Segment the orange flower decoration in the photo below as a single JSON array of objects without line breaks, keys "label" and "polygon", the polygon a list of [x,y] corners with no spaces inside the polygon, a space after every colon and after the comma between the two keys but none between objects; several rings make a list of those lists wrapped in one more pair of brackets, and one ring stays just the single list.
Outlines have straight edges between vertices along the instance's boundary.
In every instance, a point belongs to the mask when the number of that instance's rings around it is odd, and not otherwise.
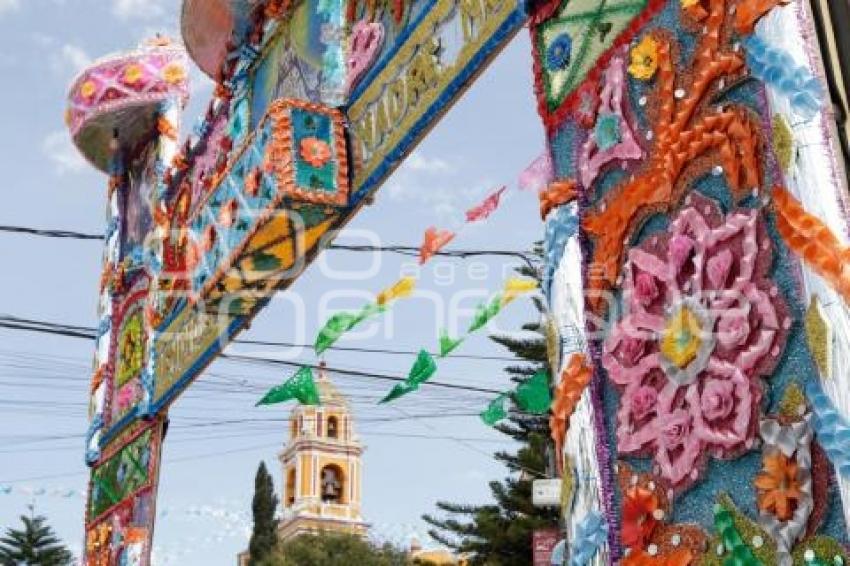
[{"label": "orange flower decoration", "polygon": [[793,516],[794,510],[801,496],[798,474],[798,467],[796,461],[779,452],[773,454],[765,455],[763,459],[763,472],[755,479],[754,484],[759,491],[758,498],[759,508],[763,511],[771,513],[781,521],[787,521]]},{"label": "orange flower decoration", "polygon": [[125,68],[122,79],[122,82],[127,85],[132,86],[138,84],[142,79],[144,75],[144,71],[140,65],[136,64],[131,64]]},{"label": "orange flower decoration", "polygon": [[658,496],[648,489],[638,486],[633,486],[625,491],[622,512],[621,540],[628,548],[643,548],[650,537],[657,524],[656,512],[660,509]]},{"label": "orange flower decoration", "polygon": [[173,85],[177,85],[186,80],[186,71],[181,64],[175,62],[169,64],[163,69],[162,74],[163,79],[169,84]]},{"label": "orange flower decoration", "polygon": [[98,86],[96,82],[92,80],[87,80],[81,85],[79,93],[82,98],[89,100],[93,98],[97,92]]},{"label": "orange flower decoration", "polygon": [[329,145],[325,142],[314,137],[309,137],[302,140],[300,144],[300,153],[303,160],[307,162],[312,166],[316,168],[321,168],[328,162],[331,156],[331,151]]}]

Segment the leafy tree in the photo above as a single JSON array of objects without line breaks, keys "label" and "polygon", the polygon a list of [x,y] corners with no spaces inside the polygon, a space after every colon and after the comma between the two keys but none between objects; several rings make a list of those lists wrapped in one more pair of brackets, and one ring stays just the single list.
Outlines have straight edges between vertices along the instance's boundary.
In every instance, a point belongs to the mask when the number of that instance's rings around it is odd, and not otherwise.
[{"label": "leafy tree", "polygon": [[259,563],[273,552],[278,542],[277,535],[278,521],[275,517],[277,506],[279,501],[274,491],[273,479],[266,469],[265,462],[260,462],[255,478],[255,489],[252,503],[253,523],[253,530],[249,545],[250,563],[253,566]]},{"label": "leafy tree", "polygon": [[50,526],[46,524],[47,519],[42,516],[21,516],[20,518],[24,526],[23,530],[8,528],[4,536],[0,540],[0,563],[4,566],[64,566],[74,564],[73,554],[65,547],[54,533]]},{"label": "leafy tree", "polygon": [[259,566],[350,566],[354,565],[373,566],[411,566],[415,563],[408,558],[406,553],[388,544],[377,547],[355,535],[323,533],[314,535],[302,535],[278,545],[274,553],[265,559]]},{"label": "leafy tree", "polygon": [[[558,527],[558,510],[534,507],[531,500],[533,479],[545,477],[551,449],[548,416],[525,415],[512,411],[509,418],[494,427],[523,445],[516,453],[499,452],[494,455],[495,459],[505,464],[513,475],[502,481],[493,481],[489,484],[495,503],[483,505],[437,502],[437,508],[449,517],[441,518],[426,514],[422,518],[433,527],[428,532],[435,540],[458,552],[470,554],[470,565],[505,566],[526,566],[532,562],[532,533],[537,528]],[[524,383],[540,369],[548,369],[546,349],[545,330],[538,321],[522,325],[525,335],[494,335],[489,338],[514,353],[520,363],[506,367],[505,371],[515,384]],[[538,270],[531,266],[524,266],[516,271],[524,275],[539,278]],[[540,313],[544,312],[544,305],[536,297],[533,302]]]}]

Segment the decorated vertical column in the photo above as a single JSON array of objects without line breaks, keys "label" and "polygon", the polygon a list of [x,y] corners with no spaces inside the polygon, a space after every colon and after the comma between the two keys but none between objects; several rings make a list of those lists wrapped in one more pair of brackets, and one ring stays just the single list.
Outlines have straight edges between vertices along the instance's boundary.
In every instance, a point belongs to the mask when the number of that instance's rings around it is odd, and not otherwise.
[{"label": "decorated vertical column", "polygon": [[149,313],[149,295],[156,289],[163,261],[163,203],[167,185],[165,174],[177,150],[180,113],[187,98],[187,60],[183,49],[159,37],[134,52],[105,58],[83,72],[72,86],[69,98],[68,124],[75,144],[92,164],[109,175],[103,275],[98,303],[98,324],[86,459],[92,470],[85,516],[86,532],[85,561],[86,565],[149,564],[160,456],[166,413],[154,414],[150,411],[156,358],[151,342],[154,325]]},{"label": "decorated vertical column", "polygon": [[579,237],[579,209],[575,184],[568,181],[555,181],[541,194],[542,212],[546,225],[544,245],[545,253],[544,289],[549,305],[549,319],[547,323],[548,349],[553,358],[549,361],[555,380],[555,392],[550,426],[558,460],[558,470],[562,478],[562,515],[565,526],[565,547],[573,563],[597,566],[608,563],[607,536],[605,517],[606,503],[599,452],[607,450],[595,427],[596,411],[592,402],[594,393],[593,376],[585,318],[584,275],[581,267],[583,255]]},{"label": "decorated vertical column", "polygon": [[[556,177],[579,193],[578,228],[585,290],[582,315],[590,344],[590,404],[599,476],[575,477],[576,486],[600,490],[610,556],[573,547],[570,564],[586,564],[592,557],[628,566],[660,564],[769,564],[773,565],[846,564],[848,498],[842,475],[850,473],[846,366],[850,338],[846,179],[809,3],[803,0],[570,0],[538,4],[531,24],[539,111],[547,127]],[[554,278],[552,296],[570,295],[575,283]],[[565,440],[566,453],[575,454],[587,441],[578,434]],[[548,238],[556,253],[570,254],[569,239]]]}]

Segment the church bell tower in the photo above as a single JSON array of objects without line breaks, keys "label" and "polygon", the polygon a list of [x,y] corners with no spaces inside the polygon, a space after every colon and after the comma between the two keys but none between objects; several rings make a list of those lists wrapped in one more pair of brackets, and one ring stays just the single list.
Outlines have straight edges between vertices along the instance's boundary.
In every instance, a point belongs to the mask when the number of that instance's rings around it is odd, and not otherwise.
[{"label": "church bell tower", "polygon": [[353,418],[347,402],[330,380],[323,364],[319,367],[317,384],[320,394],[320,406],[298,406],[292,411],[289,429],[289,442],[279,456],[283,475],[282,503],[283,513],[279,529],[280,540],[286,540],[304,533],[335,532],[365,536],[369,527],[361,517],[361,457],[364,449],[355,433]]}]

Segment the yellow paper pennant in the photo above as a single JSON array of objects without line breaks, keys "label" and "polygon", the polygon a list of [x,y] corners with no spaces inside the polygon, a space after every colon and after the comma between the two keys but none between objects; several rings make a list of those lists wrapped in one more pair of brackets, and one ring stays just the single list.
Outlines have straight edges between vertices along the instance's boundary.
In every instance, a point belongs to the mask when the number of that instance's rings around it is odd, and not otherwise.
[{"label": "yellow paper pennant", "polygon": [[390,302],[399,299],[409,297],[413,292],[415,287],[416,281],[414,277],[404,277],[390,287],[382,291],[377,298],[377,305],[384,306]]},{"label": "yellow paper pennant", "polygon": [[517,277],[512,277],[505,282],[502,301],[502,305],[506,305],[522,295],[533,291],[538,288],[538,283],[536,280]]}]

